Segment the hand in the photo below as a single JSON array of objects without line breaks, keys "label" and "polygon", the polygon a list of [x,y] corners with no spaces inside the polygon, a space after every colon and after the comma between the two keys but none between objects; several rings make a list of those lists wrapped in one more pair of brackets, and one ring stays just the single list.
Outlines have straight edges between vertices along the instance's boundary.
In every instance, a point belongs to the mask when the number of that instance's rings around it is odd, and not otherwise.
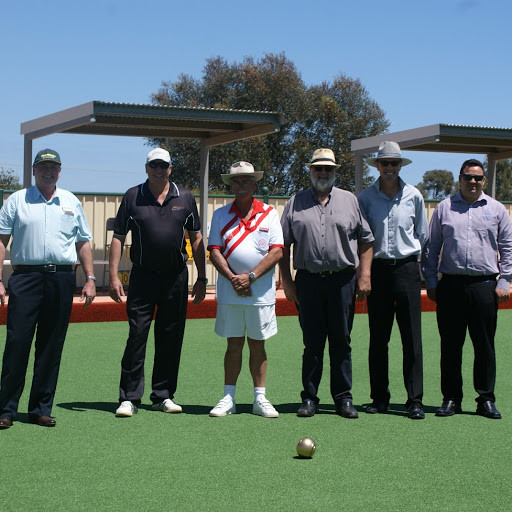
[{"label": "hand", "polygon": [[371,282],[370,278],[365,276],[361,276],[357,281],[356,294],[356,301],[362,301],[370,294],[371,290]]},{"label": "hand", "polygon": [[294,302],[298,304],[299,302],[297,295],[296,286],[295,281],[291,280],[290,281],[284,280],[283,281],[283,289],[287,300]]},{"label": "hand", "polygon": [[193,286],[191,294],[192,299],[192,304],[198,304],[202,302],[204,300],[206,292],[206,282],[197,280]]},{"label": "hand", "polygon": [[121,282],[118,277],[114,277],[116,278],[110,280],[109,287],[109,296],[116,302],[122,304],[122,299],[125,295],[122,283]]},{"label": "hand", "polygon": [[250,289],[250,285],[251,283],[248,272],[247,274],[234,275],[231,279],[231,283],[237,293],[241,290],[245,290]]},{"label": "hand", "polygon": [[427,289],[427,295],[430,300],[434,302],[437,302],[437,288],[430,288],[432,289]]},{"label": "hand", "polygon": [[[502,288],[496,288],[497,302],[500,303],[506,302],[510,297],[510,291]],[[2,303],[3,305],[3,300]]]},{"label": "hand", "polygon": [[4,286],[2,282],[0,282],[0,298],[1,306],[3,307],[5,303],[6,291]]},{"label": "hand", "polygon": [[85,298],[84,308],[90,305],[93,301],[96,296],[96,290],[95,281],[88,279],[85,284],[82,290],[80,301],[81,303]]}]

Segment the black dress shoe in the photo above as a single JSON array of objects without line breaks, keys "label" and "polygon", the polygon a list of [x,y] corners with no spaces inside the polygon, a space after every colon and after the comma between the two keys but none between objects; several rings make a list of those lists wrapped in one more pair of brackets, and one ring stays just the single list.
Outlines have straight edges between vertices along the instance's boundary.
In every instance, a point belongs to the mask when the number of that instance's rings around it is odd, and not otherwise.
[{"label": "black dress shoe", "polygon": [[478,403],[476,411],[476,414],[492,419],[501,419],[501,415],[497,409],[492,401],[487,401],[482,403]]},{"label": "black dress shoe", "polygon": [[447,417],[462,412],[461,405],[453,400],[444,400],[441,407],[436,411],[436,416],[441,417]]},{"label": "black dress shoe", "polygon": [[418,419],[424,419],[425,417],[424,411],[421,402],[414,401],[409,407],[408,410],[408,417],[415,420]]},{"label": "black dress shoe", "polygon": [[302,417],[312,417],[316,413],[318,408],[316,403],[313,400],[309,399],[304,399],[301,406],[300,407],[297,412],[297,416]]},{"label": "black dress shoe", "polygon": [[358,418],[358,413],[356,409],[353,405],[352,401],[348,400],[345,401],[338,405],[336,405],[336,414],[337,414],[345,418]]},{"label": "black dress shoe", "polygon": [[12,420],[11,420],[8,418],[0,418],[0,429],[7,429],[11,427],[12,425]]},{"label": "black dress shoe", "polygon": [[29,419],[30,423],[45,427],[55,427],[56,425],[56,420],[53,418],[49,416],[45,415],[41,416],[29,416]]},{"label": "black dress shoe", "polygon": [[387,402],[373,401],[372,403],[367,406],[366,405],[365,412],[369,414],[385,413],[388,409],[389,404]]}]

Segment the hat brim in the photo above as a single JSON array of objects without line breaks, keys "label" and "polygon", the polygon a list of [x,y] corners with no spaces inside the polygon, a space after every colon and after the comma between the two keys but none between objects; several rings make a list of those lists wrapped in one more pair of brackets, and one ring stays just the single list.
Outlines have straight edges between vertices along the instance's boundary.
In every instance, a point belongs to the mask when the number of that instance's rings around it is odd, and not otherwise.
[{"label": "hat brim", "polygon": [[309,168],[317,166],[330,166],[335,168],[339,168],[342,164],[336,164],[329,160],[321,161],[323,160],[318,160],[313,163],[306,163],[306,166]]},{"label": "hat brim", "polygon": [[405,158],[385,157],[375,157],[373,158],[368,158],[366,159],[366,163],[371,166],[376,167],[376,165],[377,161],[384,158],[395,159],[397,160],[400,159],[402,163],[402,167],[408,165],[412,163],[412,160]]},{"label": "hat brim", "polygon": [[222,179],[225,184],[229,185],[231,179],[235,177],[242,176],[250,176],[254,178],[256,182],[261,180],[263,176],[263,171],[256,171],[252,172],[239,172],[235,173],[221,174]]},{"label": "hat brim", "polygon": [[62,162],[57,159],[43,159],[45,158],[38,160],[33,163],[33,167],[34,166],[40,163],[45,162],[51,162],[55,163],[59,165],[63,165],[60,163]]}]

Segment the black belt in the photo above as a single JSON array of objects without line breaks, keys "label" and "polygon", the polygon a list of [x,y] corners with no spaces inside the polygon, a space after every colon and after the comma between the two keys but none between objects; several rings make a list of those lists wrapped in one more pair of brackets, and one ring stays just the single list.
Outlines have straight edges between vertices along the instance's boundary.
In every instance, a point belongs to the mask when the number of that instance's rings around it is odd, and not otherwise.
[{"label": "black belt", "polygon": [[53,273],[59,271],[73,271],[74,265],[64,265],[47,264],[43,265],[15,265],[12,267],[14,272],[19,273],[41,272],[46,273]]},{"label": "black belt", "polygon": [[351,267],[346,267],[342,269],[335,271],[333,271],[311,272],[305,269],[299,269],[298,272],[302,272],[314,277],[321,277],[323,278],[342,273],[351,272],[351,273],[355,272],[355,269]]},{"label": "black belt", "polygon": [[146,267],[138,264],[133,263],[132,265],[134,269],[139,269],[143,271],[152,273],[158,275],[164,276],[177,275],[181,274],[185,269],[187,265],[184,265],[178,269],[162,269],[164,270]]},{"label": "black belt", "polygon": [[373,263],[376,264],[392,266],[398,266],[411,262],[417,262],[418,260],[418,256],[416,255],[411,255],[411,256],[401,259],[391,259],[377,258],[373,260]]},{"label": "black belt", "polygon": [[484,275],[470,275],[454,274],[450,274],[442,273],[442,280],[457,280],[462,281],[467,284],[488,281],[496,281],[498,274]]}]

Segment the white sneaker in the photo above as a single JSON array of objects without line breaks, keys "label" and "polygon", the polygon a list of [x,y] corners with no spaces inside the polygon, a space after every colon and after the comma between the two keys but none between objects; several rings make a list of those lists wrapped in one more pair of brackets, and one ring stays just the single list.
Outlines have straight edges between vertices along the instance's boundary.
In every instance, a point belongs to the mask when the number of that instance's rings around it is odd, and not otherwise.
[{"label": "white sneaker", "polygon": [[222,398],[214,408],[210,411],[209,416],[214,417],[223,417],[229,414],[236,414],[236,405],[234,401],[230,395],[227,395]]},{"label": "white sneaker", "polygon": [[275,418],[279,417],[279,414],[269,401],[263,396],[259,396],[253,403],[253,414],[268,418]]},{"label": "white sneaker", "polygon": [[174,402],[170,399],[165,399],[163,402],[157,403],[152,404],[151,409],[154,411],[161,411],[167,413],[182,413],[182,407]]},{"label": "white sneaker", "polygon": [[118,417],[130,417],[137,413],[138,411],[137,407],[130,401],[123,401],[119,406],[115,412],[115,416]]}]

